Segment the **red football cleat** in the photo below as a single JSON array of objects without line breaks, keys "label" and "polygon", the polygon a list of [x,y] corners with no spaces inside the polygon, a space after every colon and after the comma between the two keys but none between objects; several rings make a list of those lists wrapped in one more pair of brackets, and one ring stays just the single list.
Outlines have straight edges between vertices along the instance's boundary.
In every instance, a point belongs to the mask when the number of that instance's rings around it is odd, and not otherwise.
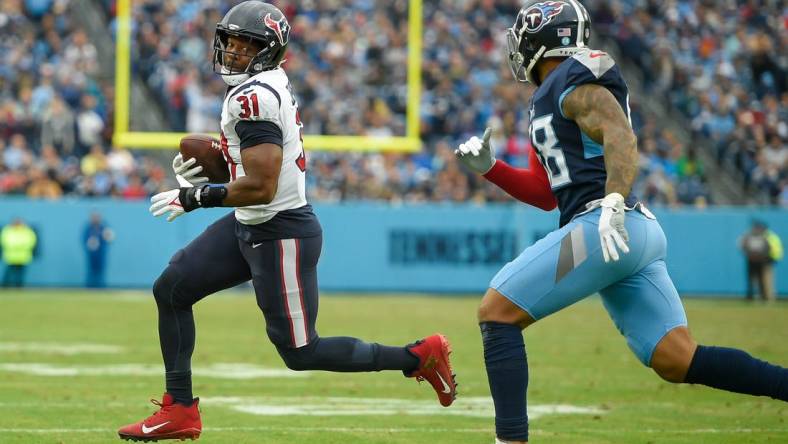
[{"label": "red football cleat", "polygon": [[171,394],[165,393],[161,402],[151,399],[152,403],[159,406],[159,410],[145,420],[122,427],[118,431],[119,437],[126,440],[139,441],[155,441],[169,439],[196,439],[200,436],[202,426],[198,407],[199,399],[195,399],[190,407],[175,403]]},{"label": "red football cleat", "polygon": [[451,351],[450,345],[446,337],[440,334],[436,334],[428,337],[408,347],[411,352],[419,358],[419,367],[406,377],[414,377],[419,381],[427,380],[437,393],[440,403],[445,407],[450,406],[456,397],[456,383],[449,359]]}]

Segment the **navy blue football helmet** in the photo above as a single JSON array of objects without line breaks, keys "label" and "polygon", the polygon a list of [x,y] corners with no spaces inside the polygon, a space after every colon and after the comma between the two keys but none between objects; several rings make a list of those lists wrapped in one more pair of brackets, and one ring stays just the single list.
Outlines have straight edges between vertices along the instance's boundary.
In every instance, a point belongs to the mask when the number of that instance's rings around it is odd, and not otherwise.
[{"label": "navy blue football helmet", "polygon": [[587,10],[576,0],[558,0],[552,1],[528,0],[521,9],[513,27],[507,30],[508,61],[515,79],[522,82],[530,82],[538,85],[542,80],[534,77],[533,72],[537,62],[542,58],[561,57],[571,57],[588,44],[591,31],[591,22]]}]

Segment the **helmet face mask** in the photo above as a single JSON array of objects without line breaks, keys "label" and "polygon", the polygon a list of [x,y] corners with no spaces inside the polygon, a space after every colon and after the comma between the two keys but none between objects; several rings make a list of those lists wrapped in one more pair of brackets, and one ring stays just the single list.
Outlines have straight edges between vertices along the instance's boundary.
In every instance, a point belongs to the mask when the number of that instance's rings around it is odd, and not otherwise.
[{"label": "helmet face mask", "polygon": [[525,62],[525,57],[520,51],[520,38],[518,37],[514,28],[509,28],[506,33],[507,45],[507,58],[511,72],[515,79],[520,82],[527,82],[528,78],[524,64]]},{"label": "helmet face mask", "polygon": [[[259,46],[259,43],[252,38],[221,29],[217,26],[214,42],[214,55],[213,60],[214,68],[214,72],[219,73],[228,85],[234,86],[243,82],[256,73],[262,71],[262,64],[260,60],[265,58],[266,47],[262,49],[254,56],[244,53],[232,52],[227,49],[229,38],[233,36],[255,43]],[[236,62],[240,58],[250,58],[246,66],[238,66]],[[232,58],[232,63],[227,63],[228,56]]]},{"label": "helmet face mask", "polygon": [[[265,71],[276,69],[283,63],[289,38],[290,28],[286,18],[277,8],[272,5],[255,0],[244,2],[232,8],[216,26],[214,41],[213,69],[229,86],[235,86],[247,80],[253,75]],[[228,42],[232,36],[248,42],[260,50],[255,54],[243,53],[228,50]],[[250,58],[245,66],[240,66],[236,63],[239,58]]]}]

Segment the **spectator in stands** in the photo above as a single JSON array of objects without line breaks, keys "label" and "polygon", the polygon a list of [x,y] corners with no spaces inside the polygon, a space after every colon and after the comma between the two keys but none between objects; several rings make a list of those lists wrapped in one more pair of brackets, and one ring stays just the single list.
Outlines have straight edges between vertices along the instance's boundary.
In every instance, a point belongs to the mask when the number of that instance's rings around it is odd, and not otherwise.
[{"label": "spectator in stands", "polygon": [[0,247],[2,250],[2,255],[5,268],[2,287],[15,287],[20,288],[24,286],[24,279],[27,266],[33,261],[34,252],[37,242],[37,237],[33,229],[26,225],[21,218],[16,218],[8,225],[4,227],[0,233]]},{"label": "spectator in stands", "polygon": [[107,159],[103,147],[99,144],[91,146],[89,154],[82,158],[80,165],[81,167],[82,174],[90,177],[107,170]]},{"label": "spectator in stands", "polygon": [[753,288],[756,283],[758,287],[762,300],[775,300],[774,290],[775,286],[773,269],[776,262],[783,258],[783,249],[780,238],[776,234],[769,230],[766,224],[762,221],[755,220],[752,224],[750,231],[740,238],[739,243],[747,261],[747,299],[753,300]]},{"label": "spectator in stands", "polygon": [[618,44],[625,57],[636,64],[643,74],[647,87],[656,93],[654,98],[666,97],[668,105],[683,113],[691,120],[695,138],[700,142],[708,141],[723,166],[736,168],[743,177],[746,185],[763,191],[773,202],[777,202],[782,191],[782,179],[787,176],[785,164],[778,166],[762,157],[762,152],[769,134],[776,134],[785,153],[788,140],[787,58],[781,56],[780,48],[785,48],[785,10],[782,2],[770,1],[711,2],[695,0],[676,2],[645,2],[637,0],[618,0],[614,2],[589,2],[592,16],[600,32]]},{"label": "spectator in stands", "polygon": [[50,8],[53,0],[25,0],[25,8],[28,13],[34,18],[39,18],[43,16]]},{"label": "spectator in stands", "polygon": [[109,245],[114,239],[115,236],[113,231],[107,227],[99,213],[94,212],[90,216],[90,220],[83,230],[82,241],[87,258],[86,288],[103,288],[106,286],[105,277],[107,258],[107,252]]},{"label": "spectator in stands", "polygon": [[98,69],[97,51],[94,45],[88,39],[87,35],[83,29],[76,29],[72,35],[70,41],[64,51],[64,62],[75,72],[91,75],[96,74]]},{"label": "spectator in stands", "polygon": [[131,200],[139,200],[143,199],[149,195],[148,191],[144,186],[141,179],[138,175],[133,175],[129,177],[128,184],[123,190],[121,194],[124,199]]},{"label": "spectator in stands", "polygon": [[[646,88],[687,117],[698,140],[709,140],[720,162],[736,170],[754,190],[765,190],[775,202],[786,202],[788,175],[783,157],[788,156],[788,93],[785,88],[784,30],[780,27],[782,10],[772,1],[755,8],[751,2],[728,2],[716,8],[701,0],[666,2],[618,0],[588,3],[596,29],[620,45],[624,56],[643,71]],[[0,193],[26,193],[32,168],[41,168],[67,195],[133,197],[157,192],[169,179],[148,153],[111,150],[113,85],[99,77],[99,67],[107,65],[85,31],[72,23],[76,2],[64,0],[6,0],[0,13],[0,97],[0,146],[0,165]],[[516,105],[528,102],[531,90],[511,83],[501,56],[502,36],[488,30],[508,27],[520,6],[519,0],[443,2],[424,3],[423,88],[420,122],[424,153],[389,158],[377,154],[309,153],[309,193],[315,201],[374,199],[415,201],[471,198],[478,203],[508,200],[498,188],[454,168],[455,161],[441,158],[441,143],[451,146],[493,123],[501,157],[520,167],[528,158],[528,115]],[[407,98],[407,0],[383,2],[315,0],[308,2],[280,1],[292,24],[288,69],[298,97],[306,134],[404,135]],[[159,113],[172,131],[215,132],[224,86],[207,64],[198,63],[210,51],[214,25],[236,0],[172,0],[167,2],[141,0],[133,2],[133,73],[159,103]],[[701,165],[685,148],[701,144],[681,142],[633,99],[631,106],[633,125],[640,140],[641,174],[634,192],[652,204],[690,205],[711,200],[705,177],[716,165]],[[109,19],[114,13],[114,1],[90,2],[104,7]],[[468,190],[448,192],[448,186],[464,186]]]},{"label": "spectator in stands", "polygon": [[33,157],[27,145],[27,142],[23,135],[19,134],[15,134],[11,139],[9,144],[3,151],[3,162],[6,167],[11,170],[21,170],[31,166]]},{"label": "spectator in stands", "polygon": [[70,108],[65,104],[61,97],[56,95],[50,103],[49,107],[43,116],[42,122],[41,139],[41,143],[45,145],[51,145],[55,147],[57,151],[65,155],[70,155],[74,153],[75,137],[74,130],[75,122],[74,115]]},{"label": "spectator in stands", "polygon": [[40,168],[51,173],[58,173],[61,169],[64,163],[58,153],[52,145],[44,145],[41,149],[40,155],[35,164]]},{"label": "spectator in stands", "polygon": [[27,187],[26,195],[30,198],[36,199],[40,198],[54,200],[60,198],[63,194],[60,186],[57,181],[54,180],[50,172],[46,172],[38,167],[34,167],[29,171],[30,177],[30,181]]},{"label": "spectator in stands", "polygon": [[90,94],[84,94],[81,99],[81,108],[76,119],[79,149],[78,154],[83,155],[88,151],[89,147],[102,143],[103,132],[105,128],[105,124],[100,114],[96,111],[97,105],[96,97]]}]

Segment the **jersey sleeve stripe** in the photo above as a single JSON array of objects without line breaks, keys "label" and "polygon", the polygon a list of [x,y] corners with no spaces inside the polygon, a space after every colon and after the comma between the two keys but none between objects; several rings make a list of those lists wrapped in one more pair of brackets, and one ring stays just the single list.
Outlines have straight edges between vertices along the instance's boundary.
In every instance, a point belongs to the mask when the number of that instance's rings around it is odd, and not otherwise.
[{"label": "jersey sleeve stripe", "polygon": [[234,92],[229,96],[228,100],[233,98],[236,95],[244,91],[248,91],[249,87],[254,86],[259,86],[265,88],[271,92],[276,98],[278,102],[278,107],[281,107],[281,97],[279,93],[275,89],[269,85],[256,80],[248,83],[243,84],[236,88]]},{"label": "jersey sleeve stripe", "polygon": [[589,159],[605,155],[604,154],[604,149],[602,145],[590,138],[586,133],[581,130],[581,140],[583,145],[584,151],[584,158]]},{"label": "jersey sleeve stripe", "polygon": [[568,95],[570,93],[576,88],[576,85],[571,85],[573,86],[568,87],[565,91],[560,94],[558,101],[558,108],[561,115],[564,119],[568,119],[567,118],[564,113],[563,110],[562,104],[564,100]]},{"label": "jersey sleeve stripe", "polygon": [[278,102],[278,108],[281,108],[281,97],[280,95],[274,88],[267,84],[261,83],[260,85],[265,88],[269,90],[276,98]]}]

